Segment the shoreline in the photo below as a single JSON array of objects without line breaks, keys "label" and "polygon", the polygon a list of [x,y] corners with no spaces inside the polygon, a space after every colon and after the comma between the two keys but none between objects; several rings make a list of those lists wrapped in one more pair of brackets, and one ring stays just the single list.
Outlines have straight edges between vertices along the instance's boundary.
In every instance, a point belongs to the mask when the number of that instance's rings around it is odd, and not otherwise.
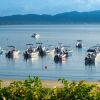
[{"label": "shoreline", "polygon": [[[63,83],[62,85],[61,81],[53,80],[41,80],[42,84],[43,87],[46,88],[53,88],[57,87],[58,88],[62,88],[63,87]],[[11,80],[7,79],[5,80],[0,80],[2,81],[1,84],[1,88],[7,87],[11,84],[9,83],[13,83],[15,81],[25,81],[23,80]],[[84,81],[87,83],[91,84],[95,84],[100,87],[100,80],[96,81]],[[71,82],[73,81],[69,81],[67,82]],[[80,81],[75,81],[78,82]]]},{"label": "shoreline", "polygon": [[[63,87],[63,85],[60,81],[54,80],[41,80],[42,84],[43,87],[46,88],[52,88],[56,87],[61,88]],[[13,83],[15,81],[25,81],[23,80],[0,80],[2,81],[1,84],[2,89],[3,87],[7,87],[11,84],[9,83]]]}]

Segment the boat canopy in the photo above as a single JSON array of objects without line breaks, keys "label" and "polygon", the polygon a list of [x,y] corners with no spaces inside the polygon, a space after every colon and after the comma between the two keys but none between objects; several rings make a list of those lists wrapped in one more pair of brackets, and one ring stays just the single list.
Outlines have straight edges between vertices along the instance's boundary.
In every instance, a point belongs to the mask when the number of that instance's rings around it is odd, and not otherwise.
[{"label": "boat canopy", "polygon": [[15,48],[15,46],[11,46],[13,45],[7,47],[14,48]]},{"label": "boat canopy", "polygon": [[25,44],[28,45],[32,45],[33,47],[33,44]]},{"label": "boat canopy", "polygon": [[77,40],[78,42],[82,42],[82,40]]},{"label": "boat canopy", "polygon": [[42,42],[38,42],[35,44],[44,44]]},{"label": "boat canopy", "polygon": [[88,49],[87,52],[96,52],[96,50],[94,49]]}]

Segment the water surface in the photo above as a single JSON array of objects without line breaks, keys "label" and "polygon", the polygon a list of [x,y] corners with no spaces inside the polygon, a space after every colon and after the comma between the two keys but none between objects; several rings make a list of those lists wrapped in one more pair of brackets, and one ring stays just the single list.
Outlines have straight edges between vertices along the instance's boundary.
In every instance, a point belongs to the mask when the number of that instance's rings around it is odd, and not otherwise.
[{"label": "water surface", "polygon": [[[88,81],[96,80],[100,80],[100,62],[96,62],[96,64],[94,65],[89,66],[85,66],[84,62],[84,58],[86,54],[86,50],[90,47],[96,44],[100,44],[100,25],[6,25],[4,26],[0,26],[0,46],[4,49],[6,50],[8,44],[9,45],[14,45],[18,49],[21,51],[20,55],[18,59],[9,59],[5,58],[5,54],[1,55],[0,58],[0,78],[3,79],[24,79],[29,75],[33,76],[38,75],[42,79],[52,80],[57,79],[60,77],[63,77],[69,80],[90,80]],[[45,45],[49,45],[52,44],[56,46],[60,42],[66,45],[70,45],[72,47],[73,51],[73,52],[72,56],[68,57],[64,62],[60,63],[54,63],[53,57],[51,56],[47,56],[43,58],[38,58],[35,60],[31,60],[25,61],[23,57],[23,51],[25,50],[27,42],[28,43],[33,43],[35,46],[36,42],[42,42],[44,46]],[[82,39],[83,41],[83,48],[81,49],[77,49],[75,48],[76,40],[79,40],[77,39]],[[38,39],[31,38],[31,35],[36,32],[37,32],[40,34],[40,38]],[[47,67],[49,68],[45,69],[45,65],[49,66]]]}]

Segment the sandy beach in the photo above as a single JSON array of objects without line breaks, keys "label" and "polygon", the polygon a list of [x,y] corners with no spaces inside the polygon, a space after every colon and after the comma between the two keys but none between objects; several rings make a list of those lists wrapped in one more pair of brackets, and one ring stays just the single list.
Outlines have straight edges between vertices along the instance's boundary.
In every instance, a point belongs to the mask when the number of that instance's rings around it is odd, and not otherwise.
[{"label": "sandy beach", "polygon": [[[42,86],[46,88],[53,88],[57,87],[58,88],[62,88],[63,86],[63,85],[60,81],[54,80],[42,80],[41,83],[42,81]],[[15,81],[20,81],[18,80],[2,80],[1,85],[2,89],[3,87],[7,87],[11,84],[9,83],[13,83]],[[96,85],[100,87],[100,82],[98,81],[87,82],[86,80],[86,84],[87,83],[93,84],[91,83],[96,84],[98,84]],[[24,80],[19,80],[22,81]]]},{"label": "sandy beach", "polygon": [[[56,87],[60,88],[63,87],[63,84],[59,81],[54,80],[56,81],[53,80],[51,81],[52,80],[48,81],[50,80],[42,80],[41,83],[42,81],[42,86],[46,88],[52,88]],[[1,85],[2,89],[3,87],[7,87],[11,84],[9,83],[13,83],[15,81],[19,81],[19,80],[2,80]],[[21,81],[23,80],[20,80],[20,82]]]}]

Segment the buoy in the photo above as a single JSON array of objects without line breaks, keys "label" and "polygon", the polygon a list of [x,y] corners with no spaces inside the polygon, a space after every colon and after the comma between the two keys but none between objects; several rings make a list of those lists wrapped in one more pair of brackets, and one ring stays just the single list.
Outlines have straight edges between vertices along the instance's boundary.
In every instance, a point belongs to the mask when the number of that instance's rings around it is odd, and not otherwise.
[{"label": "buoy", "polygon": [[45,69],[47,69],[47,67],[49,66],[45,65]]}]

